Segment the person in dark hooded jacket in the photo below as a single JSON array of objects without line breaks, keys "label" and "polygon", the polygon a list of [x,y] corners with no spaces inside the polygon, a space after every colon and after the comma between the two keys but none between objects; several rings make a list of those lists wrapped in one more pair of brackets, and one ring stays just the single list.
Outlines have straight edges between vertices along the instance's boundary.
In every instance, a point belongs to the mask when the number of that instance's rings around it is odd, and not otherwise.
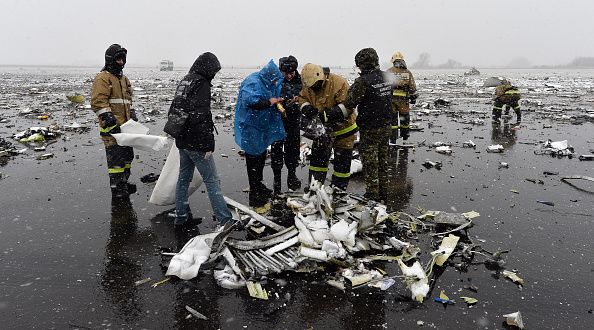
[{"label": "person in dark hooded jacket", "polygon": [[180,82],[176,90],[174,99],[171,106],[190,114],[186,123],[185,129],[175,141],[180,153],[180,168],[176,191],[176,200],[175,225],[184,225],[188,219],[191,219],[188,200],[188,188],[194,174],[194,166],[198,169],[206,186],[210,202],[213,209],[214,215],[220,227],[231,220],[232,216],[223,197],[213,155],[215,147],[214,134],[215,129],[210,107],[211,97],[211,81],[221,68],[220,64],[216,56],[209,51],[200,55],[193,64],[189,72]]}]

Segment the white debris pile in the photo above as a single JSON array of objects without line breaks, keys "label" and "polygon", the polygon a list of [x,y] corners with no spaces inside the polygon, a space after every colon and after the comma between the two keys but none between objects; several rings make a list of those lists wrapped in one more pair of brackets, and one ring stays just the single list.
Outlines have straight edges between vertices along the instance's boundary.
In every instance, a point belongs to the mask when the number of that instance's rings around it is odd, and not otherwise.
[{"label": "white debris pile", "polygon": [[533,152],[538,155],[545,154],[559,157],[563,157],[567,156],[572,157],[574,154],[574,148],[570,145],[569,145],[567,140],[557,141],[546,140],[539,145]]},{"label": "white debris pile", "polygon": [[[408,289],[412,300],[423,302],[435,281],[432,279],[434,267],[448,267],[448,259],[456,257],[470,263],[476,254],[484,256],[496,263],[501,254],[493,254],[472,243],[464,231],[473,225],[472,219],[480,215],[476,212],[452,213],[436,211],[427,211],[417,218],[402,212],[388,213],[385,205],[351,194],[333,190],[313,180],[307,193],[286,198],[284,211],[293,222],[289,227],[282,226],[279,219],[272,219],[257,213],[242,204],[225,197],[236,220],[249,226],[262,225],[276,233],[251,240],[242,240],[229,237],[233,226],[218,232],[194,237],[171,260],[166,274],[189,280],[199,275],[199,269],[205,265],[216,266],[217,270],[212,273],[219,286],[229,289],[248,287],[251,296],[261,299],[268,299],[268,294],[258,281],[287,271],[308,272],[324,269],[327,284],[345,291],[367,286],[385,291],[399,281]],[[417,240],[422,233],[439,248],[430,253],[430,258],[423,267],[420,259],[421,249],[409,240]],[[376,261],[397,262],[400,273],[390,274],[374,265]],[[448,230],[439,233],[435,231],[444,228]]]}]

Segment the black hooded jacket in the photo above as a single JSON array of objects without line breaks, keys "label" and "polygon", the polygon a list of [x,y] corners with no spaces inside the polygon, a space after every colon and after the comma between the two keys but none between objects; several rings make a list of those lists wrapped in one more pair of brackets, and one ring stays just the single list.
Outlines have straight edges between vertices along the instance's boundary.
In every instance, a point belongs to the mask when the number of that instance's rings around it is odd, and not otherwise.
[{"label": "black hooded jacket", "polygon": [[208,152],[209,151],[214,151],[215,144],[214,139],[214,125],[212,117],[210,105],[211,101],[211,81],[221,68],[220,64],[217,58],[214,54],[208,52],[199,56],[192,66],[189,72],[180,82],[176,90],[175,97],[171,105],[171,108],[175,107],[191,114],[186,123],[186,129],[176,140],[176,146],[180,149]]}]

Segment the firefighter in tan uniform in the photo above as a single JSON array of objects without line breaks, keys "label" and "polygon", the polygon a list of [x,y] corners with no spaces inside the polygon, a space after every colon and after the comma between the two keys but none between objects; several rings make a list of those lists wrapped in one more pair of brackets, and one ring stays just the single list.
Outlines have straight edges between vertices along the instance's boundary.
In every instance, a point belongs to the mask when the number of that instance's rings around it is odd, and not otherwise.
[{"label": "firefighter in tan uniform", "polygon": [[327,134],[314,140],[312,146],[312,151],[310,159],[309,178],[314,178],[318,181],[324,182],[328,171],[328,164],[333,148],[334,153],[332,185],[343,190],[347,189],[350,176],[350,168],[355,137],[358,128],[355,122],[356,116],[353,109],[347,109],[343,104],[347,96],[349,85],[345,78],[336,74],[326,71],[319,65],[308,63],[303,67],[301,75],[302,77],[303,87],[298,97],[301,111],[305,117],[313,118],[318,115],[326,128]]},{"label": "firefighter in tan uniform", "polygon": [[391,59],[392,67],[386,71],[393,74],[393,90],[392,105],[393,109],[392,124],[392,131],[390,143],[395,144],[398,137],[398,131],[400,128],[400,136],[403,140],[407,140],[409,136],[410,124],[410,118],[409,114],[410,110],[409,104],[416,104],[417,94],[416,84],[412,73],[408,70],[402,54],[399,52],[395,52]]},{"label": "firefighter in tan uniform", "polygon": [[130,119],[137,121],[135,111],[131,109],[132,101],[132,91],[130,81],[122,72],[124,66],[126,62],[127,50],[118,44],[113,44],[105,51],[105,65],[100,73],[95,77],[92,88],[91,108],[99,118],[99,131],[105,147],[111,189],[113,197],[125,197],[136,192],[136,185],[128,183],[131,165],[134,155],[132,147],[119,146],[111,134],[120,133],[120,126]]},{"label": "firefighter in tan uniform", "polygon": [[509,113],[509,108],[512,108],[516,114],[516,120],[517,124],[521,124],[521,110],[519,102],[521,96],[520,92],[517,87],[512,85],[508,80],[503,80],[500,86],[496,87],[495,91],[495,95],[492,113],[492,116],[494,123],[499,123],[503,108],[505,107],[505,115],[507,116]]}]

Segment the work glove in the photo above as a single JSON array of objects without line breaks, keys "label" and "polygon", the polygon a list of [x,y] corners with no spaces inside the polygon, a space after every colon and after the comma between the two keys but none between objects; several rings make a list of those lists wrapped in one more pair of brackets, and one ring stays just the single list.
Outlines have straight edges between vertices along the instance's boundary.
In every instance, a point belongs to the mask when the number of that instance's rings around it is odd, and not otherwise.
[{"label": "work glove", "polygon": [[327,120],[327,123],[332,125],[340,123],[344,121],[345,119],[344,114],[342,110],[339,106],[336,106],[331,109],[326,109],[325,112]]},{"label": "work glove", "polygon": [[310,105],[305,105],[301,110],[303,114],[306,118],[312,119],[320,112],[312,106]]},{"label": "work glove", "polygon": [[416,104],[417,97],[415,96],[416,97],[411,97],[409,102],[411,103],[409,104]]},{"label": "work glove", "polygon": [[137,114],[136,116],[136,111],[135,109],[131,109],[130,112],[130,119],[134,121],[138,121]]},{"label": "work glove", "polygon": [[103,125],[100,127],[104,128],[107,128],[112,127],[117,125],[117,121],[115,117],[112,112],[106,112],[104,113],[103,113],[98,116],[101,120]]}]

